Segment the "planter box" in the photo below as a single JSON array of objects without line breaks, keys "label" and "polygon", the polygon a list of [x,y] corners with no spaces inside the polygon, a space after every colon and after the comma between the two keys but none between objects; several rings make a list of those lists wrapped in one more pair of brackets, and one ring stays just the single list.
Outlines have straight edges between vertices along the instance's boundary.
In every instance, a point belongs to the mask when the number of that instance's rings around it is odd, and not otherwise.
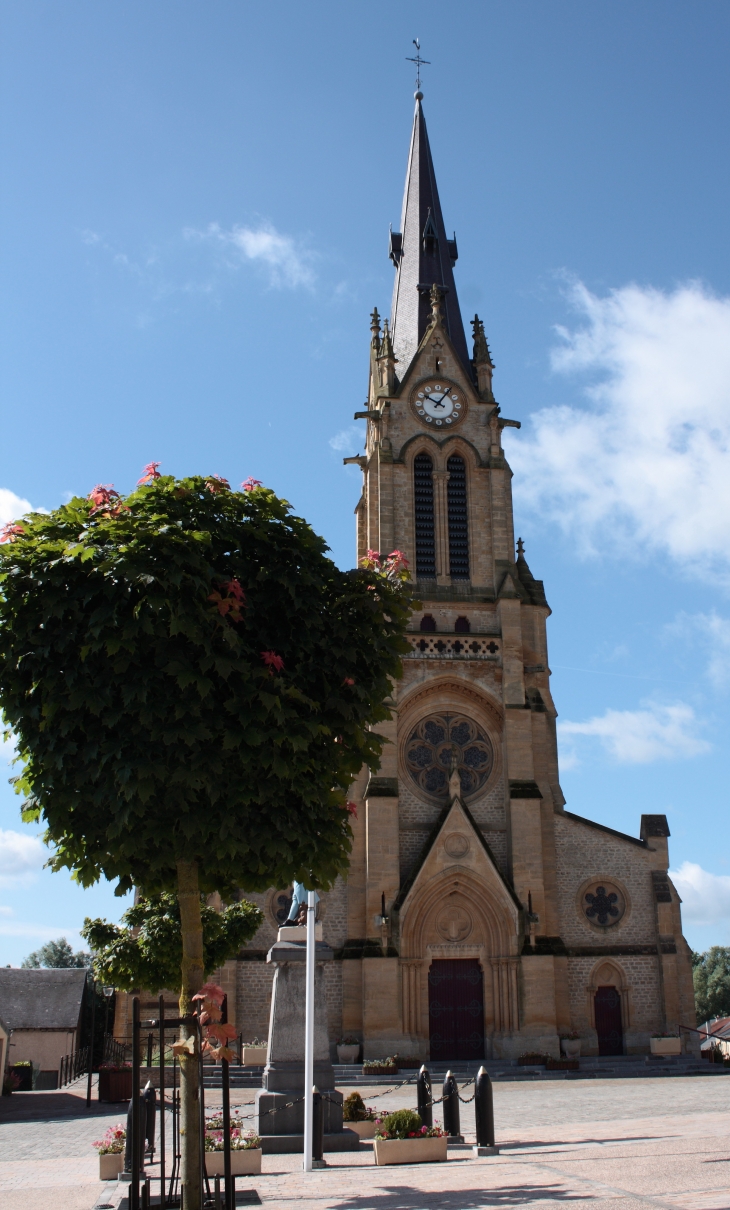
[{"label": "planter box", "polygon": [[[262,1148],[249,1148],[231,1151],[231,1175],[257,1175],[261,1173],[261,1164]],[[205,1152],[206,1174],[210,1176],[224,1176],[224,1151]]]},{"label": "planter box", "polygon": [[124,1157],[124,1153],[108,1153],[99,1155],[99,1179],[102,1181],[116,1180],[119,1174],[123,1171]]},{"label": "planter box", "polygon": [[105,1102],[119,1102],[131,1100],[133,1091],[132,1068],[117,1071],[107,1070],[99,1070],[98,1100]]},{"label": "planter box", "polygon": [[347,1044],[339,1045],[336,1047],[339,1064],[352,1064],[356,1063],[360,1049],[359,1043],[354,1044]]},{"label": "planter box", "polygon": [[440,1137],[399,1140],[387,1140],[375,1139],[374,1145],[375,1161],[378,1166],[389,1165],[447,1161],[447,1136]]},{"label": "planter box", "polygon": [[343,1128],[351,1130],[357,1134],[361,1140],[369,1140],[375,1137],[376,1124],[374,1120],[366,1120],[362,1121],[343,1121]]},{"label": "planter box", "polygon": [[561,1039],[561,1044],[560,1042],[562,1052],[566,1057],[571,1059],[578,1058],[581,1052],[581,1039]]},{"label": "planter box", "polygon": [[243,1046],[242,1061],[243,1065],[265,1065],[267,1061],[267,1046],[255,1047],[249,1047]]},{"label": "planter box", "polygon": [[380,1074],[397,1075],[399,1070],[397,1066],[390,1066],[381,1065],[377,1066],[371,1066],[366,1069],[363,1065],[362,1074],[366,1076]]},{"label": "planter box", "polygon": [[665,1037],[663,1038],[651,1038],[650,1043],[651,1053],[657,1055],[679,1055],[681,1052],[681,1039],[677,1037]]},{"label": "planter box", "polygon": [[553,1070],[576,1071],[580,1070],[580,1064],[578,1059],[563,1058],[558,1060],[554,1059],[550,1059],[545,1063],[546,1070]]}]

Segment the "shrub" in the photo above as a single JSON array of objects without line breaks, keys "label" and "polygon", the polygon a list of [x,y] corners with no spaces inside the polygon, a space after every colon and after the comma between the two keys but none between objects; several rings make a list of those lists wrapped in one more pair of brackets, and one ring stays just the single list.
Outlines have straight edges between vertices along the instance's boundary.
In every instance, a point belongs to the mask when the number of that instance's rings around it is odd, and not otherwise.
[{"label": "shrub", "polygon": [[356,1092],[352,1092],[345,1100],[343,1106],[343,1117],[345,1121],[372,1121],[375,1117],[375,1109],[366,1107],[360,1094]]}]

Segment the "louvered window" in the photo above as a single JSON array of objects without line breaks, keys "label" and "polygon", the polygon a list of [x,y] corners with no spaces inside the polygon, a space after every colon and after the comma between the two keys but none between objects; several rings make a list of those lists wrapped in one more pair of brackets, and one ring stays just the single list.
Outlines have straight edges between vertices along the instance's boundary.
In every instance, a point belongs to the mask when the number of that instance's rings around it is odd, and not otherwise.
[{"label": "louvered window", "polygon": [[469,559],[466,470],[464,459],[458,455],[452,455],[447,462],[449,477],[447,488],[450,570],[451,579],[468,580],[470,575]]},{"label": "louvered window", "polygon": [[433,470],[432,458],[425,454],[417,454],[414,460],[415,537],[416,541],[416,574],[418,578],[436,578],[435,556]]}]

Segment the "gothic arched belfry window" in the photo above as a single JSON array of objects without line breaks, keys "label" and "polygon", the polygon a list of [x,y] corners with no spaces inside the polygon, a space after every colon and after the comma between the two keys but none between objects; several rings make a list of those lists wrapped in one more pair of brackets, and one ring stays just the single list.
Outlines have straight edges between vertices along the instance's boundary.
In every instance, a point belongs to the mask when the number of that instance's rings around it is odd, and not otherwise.
[{"label": "gothic arched belfry window", "polygon": [[458,455],[452,455],[447,462],[449,477],[447,489],[450,574],[452,579],[470,579],[469,559],[466,469],[464,459]]},{"label": "gothic arched belfry window", "polygon": [[433,474],[433,465],[431,457],[424,453],[416,455],[414,462],[415,541],[416,547],[416,574],[418,578],[436,578]]}]

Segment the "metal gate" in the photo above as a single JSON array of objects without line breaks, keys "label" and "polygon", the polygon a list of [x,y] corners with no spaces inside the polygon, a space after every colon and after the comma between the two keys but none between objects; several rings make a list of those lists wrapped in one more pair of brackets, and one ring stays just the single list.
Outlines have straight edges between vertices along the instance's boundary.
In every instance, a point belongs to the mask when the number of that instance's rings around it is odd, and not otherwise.
[{"label": "metal gate", "polygon": [[621,997],[619,992],[614,986],[599,986],[596,991],[594,1001],[595,1023],[598,1039],[599,1055],[623,1055],[623,1035],[621,1011]]},{"label": "metal gate", "polygon": [[482,970],[477,959],[439,959],[432,962],[428,975],[429,995],[430,1057],[432,1061],[484,1059],[484,1010]]}]

